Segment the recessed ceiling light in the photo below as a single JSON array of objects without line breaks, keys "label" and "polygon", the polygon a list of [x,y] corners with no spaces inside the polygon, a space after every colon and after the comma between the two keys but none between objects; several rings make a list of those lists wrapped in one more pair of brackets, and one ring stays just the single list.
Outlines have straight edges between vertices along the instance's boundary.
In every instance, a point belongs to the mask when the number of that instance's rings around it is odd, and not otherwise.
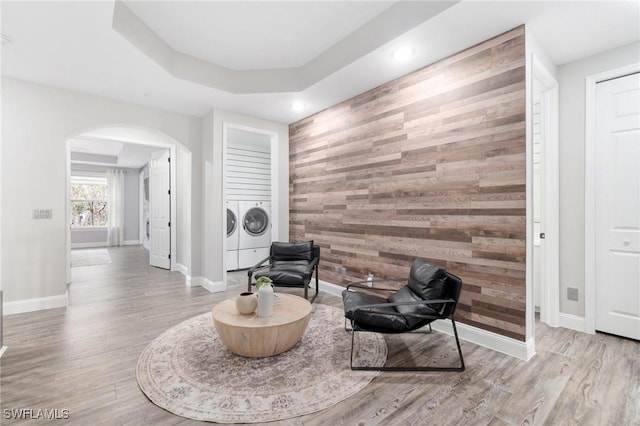
[{"label": "recessed ceiling light", "polygon": [[409,47],[403,47],[397,49],[392,52],[392,57],[397,61],[404,61],[411,57],[414,53],[413,49]]},{"label": "recessed ceiling light", "polygon": [[291,109],[295,111],[301,111],[305,109],[306,107],[306,105],[304,103],[300,102],[293,102],[291,105]]},{"label": "recessed ceiling light", "polygon": [[8,36],[4,34],[0,34],[0,41],[2,45],[7,44],[12,40]]}]

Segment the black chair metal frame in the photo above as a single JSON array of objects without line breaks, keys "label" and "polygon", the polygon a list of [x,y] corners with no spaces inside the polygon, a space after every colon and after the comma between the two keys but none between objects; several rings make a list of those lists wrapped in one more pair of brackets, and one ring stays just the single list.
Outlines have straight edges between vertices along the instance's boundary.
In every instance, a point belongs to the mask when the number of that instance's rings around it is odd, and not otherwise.
[{"label": "black chair metal frame", "polygon": [[[277,282],[273,282],[274,286],[290,287],[293,288],[304,287],[304,298],[308,300],[308,290],[311,279],[315,272],[315,293],[311,301],[313,303],[318,295],[319,291],[319,279],[318,275],[319,255],[320,247],[314,244],[312,247],[315,256],[309,264],[309,268],[311,269],[311,277],[309,281],[305,281],[302,285],[298,285],[278,284]],[[264,259],[248,270],[248,284],[247,291],[251,291],[253,275],[260,269],[269,267],[271,263],[272,255]]]},{"label": "black chair metal frame", "polygon": [[[383,334],[423,333],[427,334],[432,333],[431,322],[411,330],[394,332],[388,331],[383,332],[364,329],[358,326],[355,320],[350,320],[352,336],[351,341],[350,366],[351,370],[384,371],[450,371],[461,372],[465,370],[465,366],[462,352],[454,317],[455,309],[458,302],[454,299],[449,298],[447,299],[441,299],[425,300],[417,302],[411,302],[379,303],[359,306],[354,312],[354,318],[356,312],[363,310],[367,310],[371,313],[378,313],[383,315],[387,315],[391,314],[403,317],[412,317],[430,320],[450,319],[452,326],[460,362],[460,366],[454,367],[420,366],[401,367],[387,366],[353,366],[354,354],[354,344],[356,332],[375,332]],[[393,313],[386,311],[378,311],[377,308],[393,307],[402,305],[409,306],[433,305],[438,304],[453,305],[450,315],[437,316],[433,315]],[[375,283],[380,282],[406,282],[406,279],[401,279],[374,279],[371,287],[367,286],[368,281],[359,281],[349,284],[346,289],[348,291],[353,288],[358,288],[374,292],[379,291],[390,292],[394,292],[398,290],[397,288],[389,288],[375,287]],[[446,271],[447,276],[455,278],[461,282],[460,278]],[[417,331],[428,325],[430,331]],[[345,317],[345,330],[349,331],[346,326],[347,320]]]}]

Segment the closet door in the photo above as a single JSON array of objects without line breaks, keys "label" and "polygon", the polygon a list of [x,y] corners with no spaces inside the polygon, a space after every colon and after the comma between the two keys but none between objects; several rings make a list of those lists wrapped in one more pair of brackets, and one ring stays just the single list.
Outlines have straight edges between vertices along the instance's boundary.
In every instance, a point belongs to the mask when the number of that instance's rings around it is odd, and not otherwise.
[{"label": "closet door", "polygon": [[595,214],[596,250],[595,276],[596,280],[596,330],[640,340],[640,74],[635,74],[599,83],[596,89],[596,210]]}]

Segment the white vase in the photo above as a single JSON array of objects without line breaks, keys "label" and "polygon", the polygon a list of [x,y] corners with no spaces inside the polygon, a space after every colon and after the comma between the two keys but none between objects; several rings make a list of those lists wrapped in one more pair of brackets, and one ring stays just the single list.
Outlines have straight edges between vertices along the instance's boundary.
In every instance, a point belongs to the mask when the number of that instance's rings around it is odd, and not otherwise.
[{"label": "white vase", "polygon": [[258,291],[258,302],[257,315],[260,317],[268,317],[273,315],[273,287],[270,285],[262,285]]}]

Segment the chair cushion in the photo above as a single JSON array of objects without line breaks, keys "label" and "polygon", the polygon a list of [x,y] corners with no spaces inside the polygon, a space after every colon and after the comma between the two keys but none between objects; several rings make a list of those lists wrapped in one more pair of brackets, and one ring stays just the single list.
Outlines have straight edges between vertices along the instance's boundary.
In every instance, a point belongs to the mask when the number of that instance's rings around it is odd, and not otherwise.
[{"label": "chair cushion", "polygon": [[310,266],[309,262],[302,260],[288,262],[282,261],[275,261],[268,270],[257,271],[255,274],[256,279],[262,276],[266,276],[272,279],[272,280],[275,285],[293,286],[303,286],[309,283],[312,276],[313,270]]},{"label": "chair cushion", "polygon": [[288,261],[273,261],[271,265],[271,269],[288,269],[297,270],[301,272],[305,272],[310,271],[310,262],[303,260],[290,260]]},{"label": "chair cushion", "polygon": [[396,315],[397,311],[392,307],[375,308],[375,310],[383,313],[371,313],[366,310],[362,310],[355,312],[358,307],[369,304],[388,303],[387,299],[374,295],[361,292],[357,292],[344,290],[342,293],[345,315],[346,318],[354,321],[356,326],[362,329],[370,331],[388,333],[398,333],[410,330],[404,317]]},{"label": "chair cushion", "polygon": [[[438,311],[427,305],[401,305],[394,308],[400,313],[405,314],[432,315],[437,316],[439,315]],[[393,303],[402,302],[418,302],[424,300],[413,292],[408,286],[404,286],[395,293],[389,297],[388,301]],[[405,319],[409,328],[413,329],[421,327],[428,323],[434,321],[431,319],[420,318],[418,317],[406,316]]]},{"label": "chair cushion", "polygon": [[271,255],[272,261],[278,261],[303,260],[309,262],[313,259],[313,250],[312,252],[313,241],[307,241],[296,243],[284,242],[273,242],[271,246]]},{"label": "chair cushion", "polygon": [[[424,259],[416,258],[412,265],[408,282],[408,287],[417,295],[423,299],[429,300],[446,298],[447,294],[446,284],[447,278],[446,271],[443,269],[429,263]],[[444,305],[433,305],[433,309],[441,311]]]},{"label": "chair cushion", "polygon": [[303,281],[306,280],[306,281],[310,280],[313,270],[309,263],[305,261],[294,261],[292,262],[275,262],[271,267],[271,272],[278,273],[287,272],[291,274],[299,275]]}]

